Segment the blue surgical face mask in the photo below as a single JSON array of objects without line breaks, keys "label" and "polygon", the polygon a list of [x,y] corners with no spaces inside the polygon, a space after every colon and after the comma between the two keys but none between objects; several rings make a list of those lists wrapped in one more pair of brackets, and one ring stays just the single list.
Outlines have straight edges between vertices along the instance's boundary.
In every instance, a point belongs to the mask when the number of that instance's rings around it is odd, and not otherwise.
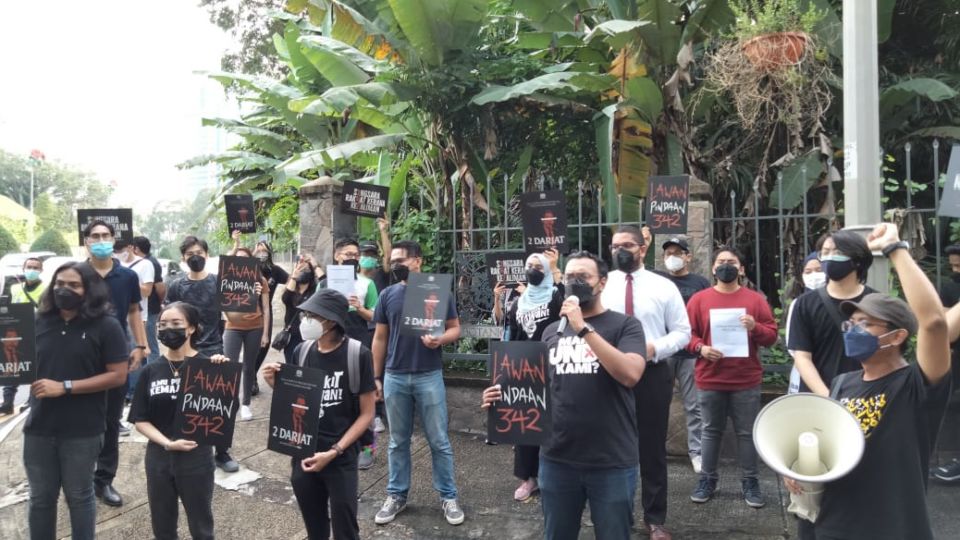
[{"label": "blue surgical face mask", "polygon": [[24,276],[26,280],[31,282],[39,280],[41,272],[39,270],[29,269],[24,271]]},{"label": "blue surgical face mask", "polygon": [[102,242],[96,242],[90,245],[90,251],[93,256],[98,259],[104,259],[111,258],[114,252],[113,250],[114,242],[104,241]]},{"label": "blue surgical face mask", "polygon": [[892,345],[880,345],[879,338],[890,334],[891,332],[878,336],[872,334],[862,327],[856,326],[843,333],[844,349],[846,356],[858,362],[865,362],[878,351]]}]

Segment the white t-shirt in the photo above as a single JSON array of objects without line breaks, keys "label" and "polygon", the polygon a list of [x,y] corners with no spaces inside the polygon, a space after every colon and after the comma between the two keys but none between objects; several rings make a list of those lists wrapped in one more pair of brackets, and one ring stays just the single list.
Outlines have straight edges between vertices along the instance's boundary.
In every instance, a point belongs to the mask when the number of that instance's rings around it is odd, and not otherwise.
[{"label": "white t-shirt", "polygon": [[[137,257],[132,260],[129,264],[121,261],[121,264],[125,267],[132,270],[137,273],[139,279],[140,285],[151,284],[155,282],[155,276],[154,267],[149,260]],[[148,316],[148,296],[143,295],[140,304],[140,309],[142,320],[146,323]]]}]

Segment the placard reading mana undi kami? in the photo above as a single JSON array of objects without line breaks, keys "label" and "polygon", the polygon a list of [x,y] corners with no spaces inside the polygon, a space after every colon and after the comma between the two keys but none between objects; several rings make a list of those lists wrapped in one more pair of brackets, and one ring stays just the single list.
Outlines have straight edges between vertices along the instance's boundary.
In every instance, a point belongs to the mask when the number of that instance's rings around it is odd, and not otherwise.
[{"label": "placard reading mana undi kami?", "polygon": [[522,341],[518,342],[490,342],[492,384],[500,384],[502,397],[488,409],[488,440],[499,443],[519,445],[541,445],[548,439],[551,427],[550,418],[548,380],[548,349],[546,344],[541,342]]},{"label": "placard reading mana undi kami?", "polygon": [[218,283],[218,301],[220,310],[226,312],[238,312],[251,313],[256,312],[258,306],[259,298],[255,291],[255,287],[261,278],[258,259],[249,257],[221,256],[219,260]]},{"label": "placard reading mana undi kami?", "polygon": [[353,181],[344,181],[342,190],[341,211],[345,213],[368,217],[378,218],[386,216],[386,212],[389,194],[389,187]]},{"label": "placard reading mana undi kami?", "polygon": [[175,436],[171,438],[181,438],[194,441],[200,444],[214,445],[227,448],[231,446],[235,423],[235,415],[239,408],[239,388],[242,364],[235,362],[214,363],[210,360],[199,358],[190,358],[185,361],[181,368],[180,388],[174,425]]}]

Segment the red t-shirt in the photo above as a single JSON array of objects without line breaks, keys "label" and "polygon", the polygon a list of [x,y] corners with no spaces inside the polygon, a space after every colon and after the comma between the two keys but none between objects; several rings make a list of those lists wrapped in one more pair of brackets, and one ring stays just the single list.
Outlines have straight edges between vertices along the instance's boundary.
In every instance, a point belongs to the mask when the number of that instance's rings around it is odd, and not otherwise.
[{"label": "red t-shirt", "polygon": [[745,308],[747,314],[752,316],[756,322],[754,330],[748,333],[749,347],[749,356],[744,358],[725,357],[717,361],[711,361],[698,356],[695,371],[696,386],[701,390],[732,391],[749,389],[762,383],[763,370],[758,357],[758,346],[772,346],[778,339],[778,327],[765,297],[754,291],[743,287],[732,293],[722,293],[711,287],[693,295],[687,305],[687,309],[691,327],[691,339],[687,349],[695,354],[699,345],[711,345],[710,328],[710,309]]}]

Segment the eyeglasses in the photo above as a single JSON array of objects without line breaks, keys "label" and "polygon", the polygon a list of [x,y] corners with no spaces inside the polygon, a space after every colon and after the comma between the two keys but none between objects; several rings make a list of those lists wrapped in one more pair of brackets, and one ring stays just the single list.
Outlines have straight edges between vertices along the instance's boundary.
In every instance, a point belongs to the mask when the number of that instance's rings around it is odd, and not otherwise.
[{"label": "eyeglasses", "polygon": [[611,244],[609,247],[610,251],[616,251],[620,249],[624,249],[628,251],[631,251],[640,247],[642,247],[638,244],[633,242],[626,242],[619,244]]},{"label": "eyeglasses", "polygon": [[568,274],[564,276],[564,284],[570,284],[577,280],[587,282],[591,281],[594,277],[593,275],[589,274],[581,273],[583,274]]},{"label": "eyeglasses", "polygon": [[889,329],[891,325],[884,323],[873,323],[866,320],[855,321],[851,320],[846,320],[841,325],[841,330],[844,332],[848,332],[855,328],[859,328],[861,331],[871,327],[879,327]]},{"label": "eyeglasses", "polygon": [[108,232],[106,233],[91,233],[86,237],[90,239],[95,242],[106,241],[113,240],[113,235]]},{"label": "eyeglasses", "polygon": [[345,252],[341,253],[341,257],[345,259],[359,259],[360,255],[358,252],[354,251],[350,252]]}]

